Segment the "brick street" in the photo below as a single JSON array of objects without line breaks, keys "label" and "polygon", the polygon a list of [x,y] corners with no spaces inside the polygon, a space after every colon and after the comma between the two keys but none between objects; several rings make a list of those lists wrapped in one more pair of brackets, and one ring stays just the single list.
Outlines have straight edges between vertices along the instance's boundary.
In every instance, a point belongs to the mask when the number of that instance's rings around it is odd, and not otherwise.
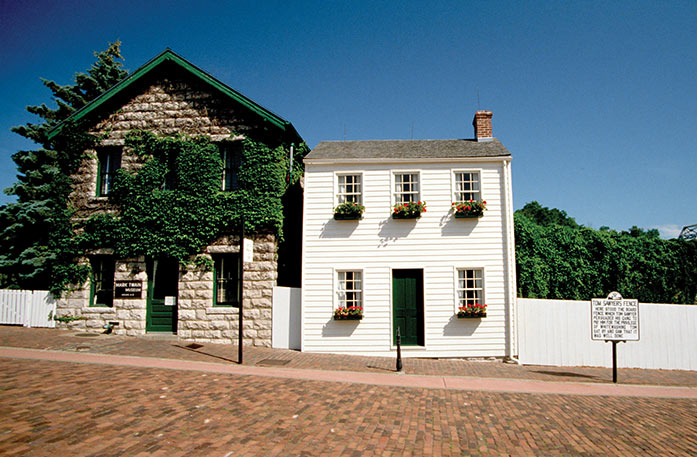
[{"label": "brick street", "polygon": [[[210,456],[403,456],[697,456],[697,399],[506,393],[378,386],[343,382],[325,382],[155,368],[139,368],[80,363],[0,358],[0,455],[163,456],[205,455]],[[34,342],[51,337],[59,344],[58,331],[0,328],[0,344],[8,344],[7,333],[35,336]],[[670,372],[653,374],[648,370],[637,370],[634,378],[669,377]],[[187,361],[199,356],[196,352],[179,350]],[[691,384],[692,373],[677,374],[684,384]],[[207,362],[231,363],[207,357]],[[147,340],[131,339],[135,346]]]}]

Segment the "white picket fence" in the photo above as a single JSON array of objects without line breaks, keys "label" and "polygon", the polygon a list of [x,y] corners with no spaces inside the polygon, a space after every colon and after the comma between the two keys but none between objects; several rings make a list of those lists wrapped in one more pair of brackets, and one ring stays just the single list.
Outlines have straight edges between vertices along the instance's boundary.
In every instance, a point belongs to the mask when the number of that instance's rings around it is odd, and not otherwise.
[{"label": "white picket fence", "polygon": [[55,328],[54,316],[56,311],[56,303],[52,295],[47,291],[13,290],[0,290],[0,324],[9,324],[22,325],[25,327],[46,327]]},{"label": "white picket fence", "polygon": [[[562,366],[612,366],[611,343],[591,340],[591,314],[589,301],[579,301],[524,299],[518,298],[519,360],[524,364]],[[637,368],[697,370],[697,306],[639,303],[639,341],[631,341],[617,344],[618,367]]]}]

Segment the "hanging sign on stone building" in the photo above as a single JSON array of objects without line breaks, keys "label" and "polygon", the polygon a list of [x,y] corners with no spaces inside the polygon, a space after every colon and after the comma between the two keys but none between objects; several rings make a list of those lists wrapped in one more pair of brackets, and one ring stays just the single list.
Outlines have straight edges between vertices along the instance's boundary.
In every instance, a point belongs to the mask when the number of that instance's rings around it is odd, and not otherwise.
[{"label": "hanging sign on stone building", "polygon": [[114,298],[142,298],[142,281],[114,281]]}]

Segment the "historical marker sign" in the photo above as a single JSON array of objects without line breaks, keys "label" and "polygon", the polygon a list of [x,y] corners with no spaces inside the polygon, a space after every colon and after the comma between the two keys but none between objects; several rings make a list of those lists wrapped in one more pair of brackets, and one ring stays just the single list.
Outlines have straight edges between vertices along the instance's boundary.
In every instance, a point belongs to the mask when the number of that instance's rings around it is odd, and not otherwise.
[{"label": "historical marker sign", "polygon": [[592,299],[591,304],[591,333],[592,340],[615,341],[639,341],[639,311],[638,300],[634,299],[623,299],[621,295],[617,292],[613,292],[605,299]]},{"label": "historical marker sign", "polygon": [[142,298],[142,281],[115,281],[114,286],[114,298]]}]

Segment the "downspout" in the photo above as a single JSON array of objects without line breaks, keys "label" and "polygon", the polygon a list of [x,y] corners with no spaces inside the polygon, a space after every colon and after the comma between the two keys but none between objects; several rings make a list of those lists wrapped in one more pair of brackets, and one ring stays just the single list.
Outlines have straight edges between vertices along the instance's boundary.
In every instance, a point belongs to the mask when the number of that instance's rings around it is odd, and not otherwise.
[{"label": "downspout", "polygon": [[508,313],[509,323],[509,333],[510,337],[509,341],[508,356],[515,363],[520,364],[520,361],[514,357],[518,349],[517,314],[517,301],[515,255],[514,221],[513,214],[512,182],[511,165],[511,158],[504,162],[505,197],[506,201],[505,213],[506,223],[506,243],[508,268],[508,281],[509,309]]}]

